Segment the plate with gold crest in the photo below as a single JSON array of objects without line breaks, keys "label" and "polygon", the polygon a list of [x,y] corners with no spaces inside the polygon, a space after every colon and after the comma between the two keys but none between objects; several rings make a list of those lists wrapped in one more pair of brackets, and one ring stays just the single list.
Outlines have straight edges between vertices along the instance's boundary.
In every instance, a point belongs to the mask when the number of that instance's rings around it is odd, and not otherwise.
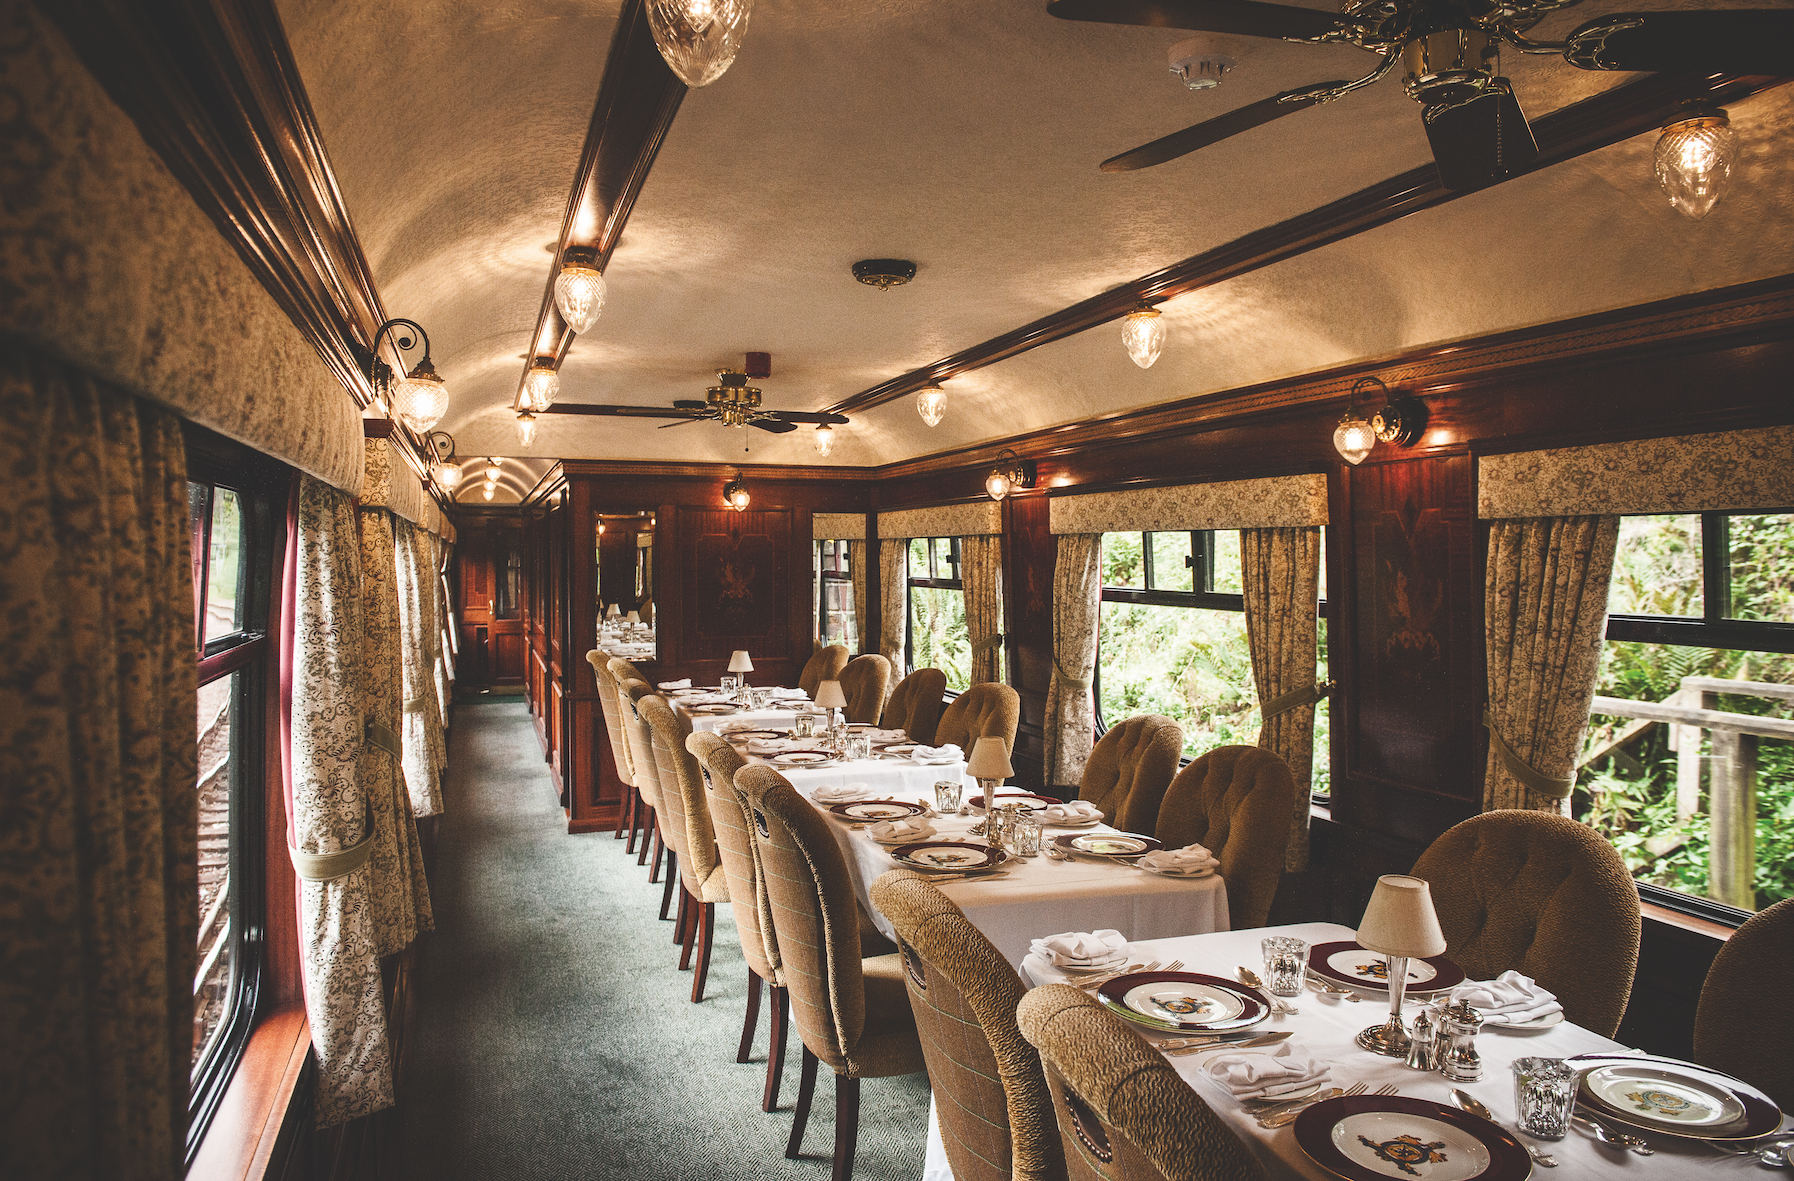
[{"label": "plate with gold crest", "polygon": [[1523,1181],[1532,1175],[1532,1159],[1513,1136],[1489,1120],[1428,1100],[1410,1097],[1361,1095],[1328,1099],[1305,1109],[1293,1124],[1297,1143],[1310,1158],[1333,1175],[1353,1181],[1379,1181],[1423,1178],[1427,1181]]},{"label": "plate with gold crest", "polygon": [[[1366,949],[1353,940],[1319,944],[1310,948],[1309,971],[1327,980],[1373,996],[1388,997],[1389,957]],[[1423,959],[1411,957],[1408,961],[1406,995],[1413,996],[1445,991],[1463,982],[1466,974],[1457,964],[1442,955]]]},{"label": "plate with gold crest", "polygon": [[1742,1080],[1694,1063],[1659,1056],[1615,1053],[1581,1055],[1566,1061],[1581,1072],[1577,1098],[1580,1105],[1598,1115],[1643,1131],[1683,1138],[1716,1141],[1748,1141],[1780,1130],[1783,1112],[1768,1095]]}]

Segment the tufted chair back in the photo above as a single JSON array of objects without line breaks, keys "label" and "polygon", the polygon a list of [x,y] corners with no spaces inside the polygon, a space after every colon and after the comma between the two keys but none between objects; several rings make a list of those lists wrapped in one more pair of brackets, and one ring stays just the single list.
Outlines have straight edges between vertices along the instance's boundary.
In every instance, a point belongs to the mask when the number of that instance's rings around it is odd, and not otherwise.
[{"label": "tufted chair back", "polygon": [[937,668],[917,669],[899,683],[886,703],[879,724],[885,729],[903,729],[912,740],[933,746],[943,706],[946,681],[945,674]]},{"label": "tufted chair back", "polygon": [[686,748],[687,728],[662,695],[648,694],[637,702],[638,710],[649,723],[654,758],[660,782],[667,840],[674,845],[681,879],[690,895],[703,901],[725,901],[723,872],[717,856],[717,841],[697,759]]},{"label": "tufted chair back", "polygon": [[1097,1001],[1071,985],[1055,984],[1033,989],[1022,998],[1016,1014],[1020,1032],[1039,1052],[1058,1123],[1068,1179],[1081,1181],[1264,1181],[1264,1172],[1248,1148],[1163,1057],[1121,1019],[1103,1010]]},{"label": "tufted chair back", "polygon": [[813,700],[822,681],[829,680],[838,680],[849,659],[848,649],[840,645],[832,645],[818,649],[813,653],[800,673],[797,687],[801,689]]},{"label": "tufted chair back", "polygon": [[1150,834],[1157,823],[1161,803],[1182,756],[1183,734],[1180,724],[1168,717],[1150,714],[1132,717],[1109,729],[1100,739],[1089,757],[1077,797],[1102,809],[1104,821],[1126,831]]},{"label": "tufted chair back", "polygon": [[1198,842],[1214,853],[1227,891],[1232,929],[1263,926],[1281,878],[1296,790],[1288,767],[1278,755],[1254,746],[1229,745],[1210,750],[1179,772],[1162,799],[1154,835],[1171,849]]},{"label": "tufted chair back", "polygon": [[778,988],[783,984],[768,903],[758,864],[758,853],[740,798],[734,786],[735,775],[747,762],[724,740],[713,732],[693,732],[686,740],[687,750],[699,760],[707,800],[744,958],[756,976]]},{"label": "tufted chair back", "polygon": [[954,903],[922,875],[900,869],[882,875],[871,887],[872,904],[896,927],[910,1001],[937,1101],[940,1130],[955,1181],[1064,1181],[1064,1161],[1038,1053],[1020,1035],[1014,1012],[1026,989],[1012,967]]},{"label": "tufted chair back", "polygon": [[1694,1060],[1747,1081],[1765,1091],[1785,1111],[1794,1110],[1794,1063],[1788,1051],[1794,1044],[1794,1012],[1785,1004],[1765,1003],[1794,977],[1794,899],[1786,899],[1752,916],[1720,949],[1703,984],[1694,1029]]},{"label": "tufted chair back", "polygon": [[650,725],[638,708],[641,698],[654,695],[653,688],[645,681],[637,679],[619,680],[617,684],[620,717],[628,742],[632,769],[635,775],[635,785],[649,808],[658,814],[661,809],[662,785],[653,751],[653,740]]},{"label": "tufted chair back", "polygon": [[608,667],[608,658],[595,649],[587,654],[588,661],[592,664],[601,702],[601,710],[619,779],[626,785],[633,786],[634,777],[627,736],[623,729],[623,722],[617,687]]},{"label": "tufted chair back", "polygon": [[854,658],[845,665],[839,676],[840,685],[847,702],[844,713],[848,722],[855,723],[877,723],[889,684],[891,666],[888,659],[879,654],[866,654]]},{"label": "tufted chair back", "polygon": [[1568,1019],[1610,1038],[1617,1032],[1636,967],[1640,930],[1638,892],[1623,862],[1610,843],[1584,824],[1550,812],[1500,809],[1470,818],[1440,835],[1415,863],[1413,874],[1428,880],[1450,957],[1474,979],[1489,979],[1508,969],[1517,969],[1557,995]]},{"label": "tufted chair back", "polygon": [[633,679],[647,682],[648,678],[633,662],[621,657],[610,657],[607,663],[614,679],[621,681]]},{"label": "tufted chair back", "polygon": [[1015,735],[1019,719],[1019,696],[1012,687],[992,682],[974,684],[959,695],[942,715],[936,730],[936,745],[956,744],[969,756],[976,738],[993,735],[1002,737],[1008,750],[1013,753]]}]

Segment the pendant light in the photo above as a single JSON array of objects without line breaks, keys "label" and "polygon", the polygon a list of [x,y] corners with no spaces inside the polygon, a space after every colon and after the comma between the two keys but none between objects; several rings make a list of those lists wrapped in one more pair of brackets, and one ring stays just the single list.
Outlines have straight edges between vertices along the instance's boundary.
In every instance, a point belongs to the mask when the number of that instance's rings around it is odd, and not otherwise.
[{"label": "pendant light", "polygon": [[1144,370],[1150,368],[1159,357],[1165,340],[1165,331],[1160,312],[1142,301],[1134,310],[1124,317],[1122,327],[1122,339],[1129,355],[1135,364]]},{"label": "pendant light", "polygon": [[647,9],[651,30],[657,47],[671,69],[688,87],[701,87],[715,81],[729,68],[738,53],[751,10],[751,0],[648,0]]},{"label": "pendant light", "polygon": [[1727,190],[1737,154],[1737,139],[1723,110],[1695,105],[1684,110],[1678,119],[1665,126],[1654,150],[1655,176],[1674,208],[1691,219],[1700,220],[1710,212]]},{"label": "pendant light", "polygon": [[553,365],[552,358],[537,356],[527,372],[523,384],[523,406],[534,413],[546,412],[556,399],[560,388],[560,378]]},{"label": "pendant light", "polygon": [[589,246],[571,246],[564,252],[562,270],[555,280],[553,290],[555,304],[564,321],[575,334],[585,334],[593,327],[602,312],[606,297],[606,282],[597,267],[597,249]]},{"label": "pendant light", "polygon": [[832,450],[834,439],[834,432],[830,425],[824,424],[817,427],[813,439],[815,449],[820,456],[828,456]]},{"label": "pendant light", "polygon": [[539,425],[535,414],[526,409],[518,414],[518,423],[521,446],[526,450],[532,447],[536,440]]},{"label": "pendant light", "polygon": [[946,392],[937,386],[929,386],[918,393],[916,403],[918,413],[926,424],[931,427],[937,426],[943,418],[946,406]]}]

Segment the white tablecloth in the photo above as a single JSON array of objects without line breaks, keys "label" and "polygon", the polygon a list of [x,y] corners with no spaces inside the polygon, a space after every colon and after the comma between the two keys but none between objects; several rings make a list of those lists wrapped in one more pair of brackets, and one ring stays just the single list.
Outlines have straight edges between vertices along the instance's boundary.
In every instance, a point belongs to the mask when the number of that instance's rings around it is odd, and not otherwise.
[{"label": "white tablecloth", "polygon": [[696,713],[678,697],[668,696],[668,700],[678,714],[687,721],[693,731],[720,731],[722,727],[737,723],[747,723],[761,727],[787,729],[791,726],[794,715],[801,708],[808,706],[808,702],[793,700],[782,707],[776,706],[754,710],[737,709],[728,713]]}]

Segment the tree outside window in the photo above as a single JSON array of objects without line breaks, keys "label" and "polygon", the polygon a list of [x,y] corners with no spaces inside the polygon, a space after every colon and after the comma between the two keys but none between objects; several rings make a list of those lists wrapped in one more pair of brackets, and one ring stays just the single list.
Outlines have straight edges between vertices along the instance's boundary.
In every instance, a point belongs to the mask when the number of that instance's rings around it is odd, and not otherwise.
[{"label": "tree outside window", "polygon": [[949,692],[964,691],[971,683],[971,648],[965,614],[964,588],[960,576],[958,538],[915,538],[908,543],[908,604],[909,618],[907,664],[910,671],[928,666],[942,669]]}]

